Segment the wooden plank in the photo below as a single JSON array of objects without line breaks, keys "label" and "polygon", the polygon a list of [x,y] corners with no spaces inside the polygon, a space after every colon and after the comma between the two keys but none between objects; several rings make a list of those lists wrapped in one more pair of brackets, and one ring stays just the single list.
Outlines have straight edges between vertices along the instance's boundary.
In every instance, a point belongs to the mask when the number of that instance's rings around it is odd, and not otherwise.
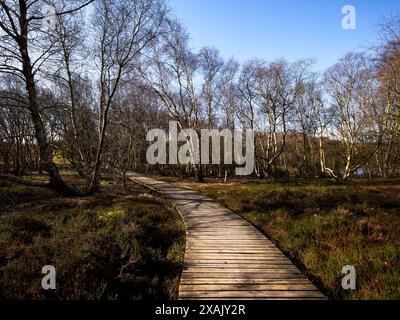
[{"label": "wooden plank", "polygon": [[[196,235],[187,234],[187,235],[191,240],[196,241],[202,242],[209,241],[221,241],[221,242],[225,241],[230,241],[235,242],[242,243],[245,241],[250,241],[262,243],[265,241],[260,237],[262,236],[250,235],[240,235],[242,236],[235,235],[221,234],[212,236]],[[264,243],[266,244],[264,245],[271,246],[271,244],[269,243]]]},{"label": "wooden plank", "polygon": [[220,239],[196,239],[192,237],[191,238],[187,240],[190,242],[194,242],[200,244],[204,243],[205,244],[216,244],[220,245],[232,243],[230,244],[238,244],[243,245],[241,244],[249,245],[253,244],[262,245],[269,245],[271,242],[265,238],[261,239],[240,239],[236,240]]},{"label": "wooden plank", "polygon": [[[225,235],[236,236],[249,235],[263,237],[263,235],[261,235],[255,231],[234,230],[233,230],[221,229],[222,230],[206,231],[188,231],[187,234],[194,236],[220,236]],[[236,234],[235,232],[240,232],[240,234]]]},{"label": "wooden plank", "polygon": [[225,249],[235,248],[236,249],[257,249],[274,250],[280,252],[276,247],[268,246],[253,244],[244,244],[246,243],[238,244],[240,243],[228,245],[230,244],[228,243],[219,244],[213,243],[206,243],[200,242],[199,241],[198,246],[195,241],[191,240],[188,240],[187,245],[188,248],[194,249],[198,248],[202,248]]},{"label": "wooden plank", "polygon": [[184,266],[184,270],[187,268],[221,268],[228,269],[226,268],[249,269],[271,269],[274,267],[277,269],[294,270],[298,270],[292,264],[285,262],[279,263],[272,261],[274,262],[265,263],[259,264],[261,263],[243,263],[239,262],[229,263],[197,263],[185,262]]},{"label": "wooden plank", "polygon": [[251,253],[230,253],[218,254],[197,253],[199,254],[188,253],[184,256],[188,259],[222,259],[232,259],[239,258],[253,260],[258,260],[272,258],[284,258],[284,256],[279,253],[271,254],[273,253],[261,253],[257,254]]},{"label": "wooden plank", "polygon": [[293,298],[287,297],[284,298],[280,297],[257,297],[237,298],[238,297],[232,298],[226,298],[220,297],[216,298],[204,297],[180,297],[180,299],[185,300],[193,300],[200,301],[211,300],[226,301],[224,300],[230,301],[234,299],[236,301],[275,301],[291,301],[295,300],[308,301],[313,301],[326,300],[326,297],[322,298],[320,297],[316,298],[302,297],[301,298],[297,297],[291,297]]},{"label": "wooden plank", "polygon": [[221,257],[218,257],[218,255],[185,255],[185,261],[209,260],[216,261],[224,261],[233,260],[237,261],[242,260],[246,260],[260,263],[261,261],[268,262],[279,261],[286,262],[290,262],[283,256],[279,255],[273,256],[267,255],[263,256],[259,255],[237,255],[231,254],[229,255],[221,255]]},{"label": "wooden plank", "polygon": [[200,248],[203,247],[217,247],[220,249],[228,249],[232,247],[242,247],[243,249],[250,248],[265,248],[265,249],[269,248],[279,250],[277,247],[271,244],[267,243],[262,243],[254,241],[248,242],[242,241],[232,242],[234,241],[220,242],[212,241],[196,240],[189,238],[191,239],[187,239],[187,243],[188,247]]},{"label": "wooden plank", "polygon": [[199,228],[191,229],[187,229],[188,233],[193,234],[206,234],[215,235],[216,232],[224,234],[224,233],[227,234],[231,233],[235,231],[239,231],[244,234],[257,234],[261,236],[263,236],[256,230],[250,229],[246,226],[247,227],[242,227],[236,226],[238,227],[233,227],[230,229],[226,229],[225,226],[221,226],[217,229],[215,225],[213,229],[212,229],[204,227],[200,230]]},{"label": "wooden plank", "polygon": [[[226,255],[232,254],[241,255],[255,255],[255,254],[268,256],[273,255],[284,256],[278,249],[274,248],[251,247],[247,249],[241,246],[224,247],[212,246],[208,247],[204,246],[205,247],[198,248],[192,245],[188,247],[186,253],[189,254],[210,254],[217,255],[221,254]],[[197,251],[201,250],[204,252]],[[214,251],[214,253],[211,252]]]},{"label": "wooden plank", "polygon": [[310,283],[298,284],[251,284],[247,283],[245,284],[202,284],[180,285],[180,292],[193,291],[319,291],[314,285]]},{"label": "wooden plank", "polygon": [[286,273],[273,272],[269,273],[243,272],[239,273],[219,272],[209,273],[199,272],[195,273],[191,272],[182,273],[182,279],[194,279],[198,278],[199,279],[205,278],[212,279],[230,279],[243,280],[259,278],[270,279],[284,279],[299,278],[303,275],[301,273],[285,272]]},{"label": "wooden plank", "polygon": [[230,258],[246,259],[248,258],[252,260],[255,259],[263,260],[274,259],[280,259],[280,258],[291,261],[280,253],[272,251],[251,251],[243,253],[221,251],[221,252],[214,250],[209,251],[187,251],[185,254],[186,257],[193,259],[200,260],[204,259],[215,260],[232,259]]},{"label": "wooden plank", "polygon": [[209,265],[212,264],[224,264],[222,265],[231,264],[245,264],[249,265],[258,264],[264,265],[262,264],[275,264],[279,265],[283,264],[292,265],[292,263],[288,260],[283,258],[281,259],[268,259],[260,260],[252,259],[254,260],[246,259],[229,259],[216,260],[218,259],[210,260],[205,260],[185,259],[185,264],[188,265],[196,264],[200,265],[205,264]]},{"label": "wooden plank", "polygon": [[266,266],[263,268],[238,268],[232,267],[232,269],[229,265],[225,267],[209,267],[205,268],[197,267],[188,267],[184,266],[182,274],[191,273],[213,273],[224,272],[233,274],[236,273],[272,273],[276,274],[281,273],[299,273],[298,269],[293,266],[290,268],[283,268],[280,266]]},{"label": "wooden plank", "polygon": [[180,298],[192,297],[213,298],[218,298],[222,297],[227,298],[241,298],[248,297],[255,298],[253,297],[274,298],[324,298],[324,295],[318,291],[269,291],[264,291],[188,291],[180,292],[179,294]]},{"label": "wooden plank", "polygon": [[242,279],[227,278],[223,279],[207,278],[183,278],[181,281],[181,285],[185,285],[218,284],[226,285],[231,284],[287,284],[285,285],[294,284],[310,284],[309,280],[302,276],[299,278],[275,279],[258,278]]},{"label": "wooden plank", "polygon": [[262,235],[251,233],[247,234],[243,233],[239,234],[229,233],[225,233],[219,232],[221,233],[207,234],[199,233],[195,234],[191,233],[187,233],[191,238],[196,239],[202,239],[206,240],[208,239],[215,240],[213,239],[227,240],[231,239],[232,240],[238,241],[246,239],[249,240],[261,240],[264,242],[266,242]]},{"label": "wooden plank", "polygon": [[[213,254],[222,253],[228,254],[230,253],[243,254],[247,253],[248,254],[253,254],[266,253],[277,252],[272,247],[269,251],[269,248],[240,248],[239,247],[240,251],[236,250],[239,248],[218,248],[198,247],[192,247],[186,249],[186,253],[191,253],[195,254],[200,253],[215,253]],[[278,253],[280,253],[279,250]]]},{"label": "wooden plank", "polygon": [[[233,248],[224,249],[212,248],[187,248],[186,251],[187,254],[212,254],[216,255],[219,254],[233,254],[242,255],[240,254],[256,255],[264,253],[268,254],[273,252],[275,252],[267,249],[241,249],[238,253],[238,250]],[[279,252],[278,253],[283,256],[284,255]]]},{"label": "wooden plank", "polygon": [[244,239],[241,237],[253,237],[256,239],[263,239],[262,237],[264,236],[257,234],[253,233],[255,232],[250,232],[246,233],[241,231],[236,231],[228,232],[216,231],[212,233],[197,232],[197,233],[188,232],[187,235],[194,238],[199,238],[199,237],[207,239],[208,238],[214,239],[217,238],[221,238],[240,239]]},{"label": "wooden plank", "polygon": [[221,248],[227,248],[235,246],[248,247],[255,247],[266,248],[268,247],[268,243],[258,240],[245,240],[245,239],[240,241],[234,240],[200,240],[191,238],[187,240],[188,245],[201,246],[214,246],[214,247],[218,246]]}]

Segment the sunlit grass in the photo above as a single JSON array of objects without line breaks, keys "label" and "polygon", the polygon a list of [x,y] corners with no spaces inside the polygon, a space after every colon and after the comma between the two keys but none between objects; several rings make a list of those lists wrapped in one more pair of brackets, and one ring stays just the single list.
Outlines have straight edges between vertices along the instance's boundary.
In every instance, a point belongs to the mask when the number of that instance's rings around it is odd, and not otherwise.
[{"label": "sunlit grass", "polygon": [[[400,185],[396,183],[358,183],[339,185],[325,181],[319,182],[298,182],[294,183],[252,184],[216,184],[190,185],[201,192],[240,214],[254,224],[267,235],[327,294],[334,299],[400,299]],[[357,272],[357,290],[347,292],[341,288],[342,268],[346,265],[354,265]]]}]

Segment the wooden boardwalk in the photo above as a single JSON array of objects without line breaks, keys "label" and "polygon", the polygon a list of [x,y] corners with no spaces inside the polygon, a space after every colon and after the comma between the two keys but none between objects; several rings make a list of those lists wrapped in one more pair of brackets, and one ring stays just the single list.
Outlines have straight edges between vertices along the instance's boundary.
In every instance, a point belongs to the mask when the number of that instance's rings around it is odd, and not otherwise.
[{"label": "wooden boardwalk", "polygon": [[161,193],[172,201],[184,219],[187,229],[186,250],[179,292],[179,299],[199,300],[204,299],[216,300],[231,299],[324,299],[325,297],[292,263],[274,244],[258,231],[255,227],[235,213],[194,191],[177,187],[171,184],[130,173],[129,178],[135,182]]}]

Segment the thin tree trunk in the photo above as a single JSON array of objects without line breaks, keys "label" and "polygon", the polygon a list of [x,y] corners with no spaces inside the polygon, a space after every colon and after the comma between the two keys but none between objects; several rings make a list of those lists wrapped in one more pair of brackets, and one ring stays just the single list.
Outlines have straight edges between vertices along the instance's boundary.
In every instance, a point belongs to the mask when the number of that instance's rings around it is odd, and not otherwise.
[{"label": "thin tree trunk", "polygon": [[32,66],[28,51],[28,41],[27,37],[28,31],[28,25],[26,17],[26,12],[27,10],[25,1],[20,1],[21,7],[20,9],[21,13],[20,21],[21,31],[21,36],[19,39],[19,49],[23,63],[23,73],[25,78],[26,88],[28,93],[29,103],[29,108],[35,131],[35,136],[39,146],[40,156],[43,167],[49,175],[49,187],[64,194],[70,194],[74,192],[65,184],[60,175],[57,167],[53,161],[53,156],[51,147],[48,141],[47,132],[40,113],[40,109],[37,100],[37,93]]}]

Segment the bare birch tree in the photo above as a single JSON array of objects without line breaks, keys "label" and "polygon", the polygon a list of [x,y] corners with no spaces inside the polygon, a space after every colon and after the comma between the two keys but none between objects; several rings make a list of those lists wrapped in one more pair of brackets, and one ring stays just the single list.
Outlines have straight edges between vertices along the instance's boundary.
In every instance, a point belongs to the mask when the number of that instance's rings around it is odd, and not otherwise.
[{"label": "bare birch tree", "polygon": [[124,0],[113,1],[109,0],[102,0],[97,4],[93,22],[93,27],[95,34],[95,47],[93,48],[99,80],[98,119],[98,138],[92,176],[89,187],[89,191],[96,191],[99,187],[99,176],[101,165],[101,161],[105,140],[105,134],[107,129],[109,113],[112,108],[114,98],[122,82],[134,63],[138,60],[141,53],[144,50],[155,40],[162,30],[166,13],[166,9],[163,0],[140,0],[136,1]]},{"label": "bare birch tree", "polygon": [[334,114],[334,123],[332,134],[337,136],[343,147],[344,156],[343,163],[343,169],[335,175],[344,180],[348,180],[352,175],[355,172],[368,162],[378,149],[381,141],[380,137],[376,135],[376,125],[379,118],[375,97],[376,87],[376,82],[373,75],[369,59],[365,54],[359,54],[349,53],[337,64],[329,69],[325,75],[325,87],[330,97]]},{"label": "bare birch tree", "polygon": [[[41,29],[44,16],[40,2],[32,0],[9,1],[3,0],[0,3],[0,27],[4,33],[1,37],[0,50],[0,72],[13,75],[22,79],[25,83],[28,99],[28,107],[35,130],[35,137],[39,146],[41,162],[43,166],[49,175],[50,183],[50,187],[63,193],[71,193],[72,191],[63,181],[56,166],[53,161],[53,155],[52,148],[48,140],[48,133],[45,124],[43,120],[41,107],[38,103],[37,80],[39,70],[48,59],[54,54],[53,45],[46,42],[46,46],[41,47],[40,44],[46,36]],[[58,8],[57,17],[75,12],[90,4],[93,1],[72,1],[68,4],[56,2],[52,3]]]}]

